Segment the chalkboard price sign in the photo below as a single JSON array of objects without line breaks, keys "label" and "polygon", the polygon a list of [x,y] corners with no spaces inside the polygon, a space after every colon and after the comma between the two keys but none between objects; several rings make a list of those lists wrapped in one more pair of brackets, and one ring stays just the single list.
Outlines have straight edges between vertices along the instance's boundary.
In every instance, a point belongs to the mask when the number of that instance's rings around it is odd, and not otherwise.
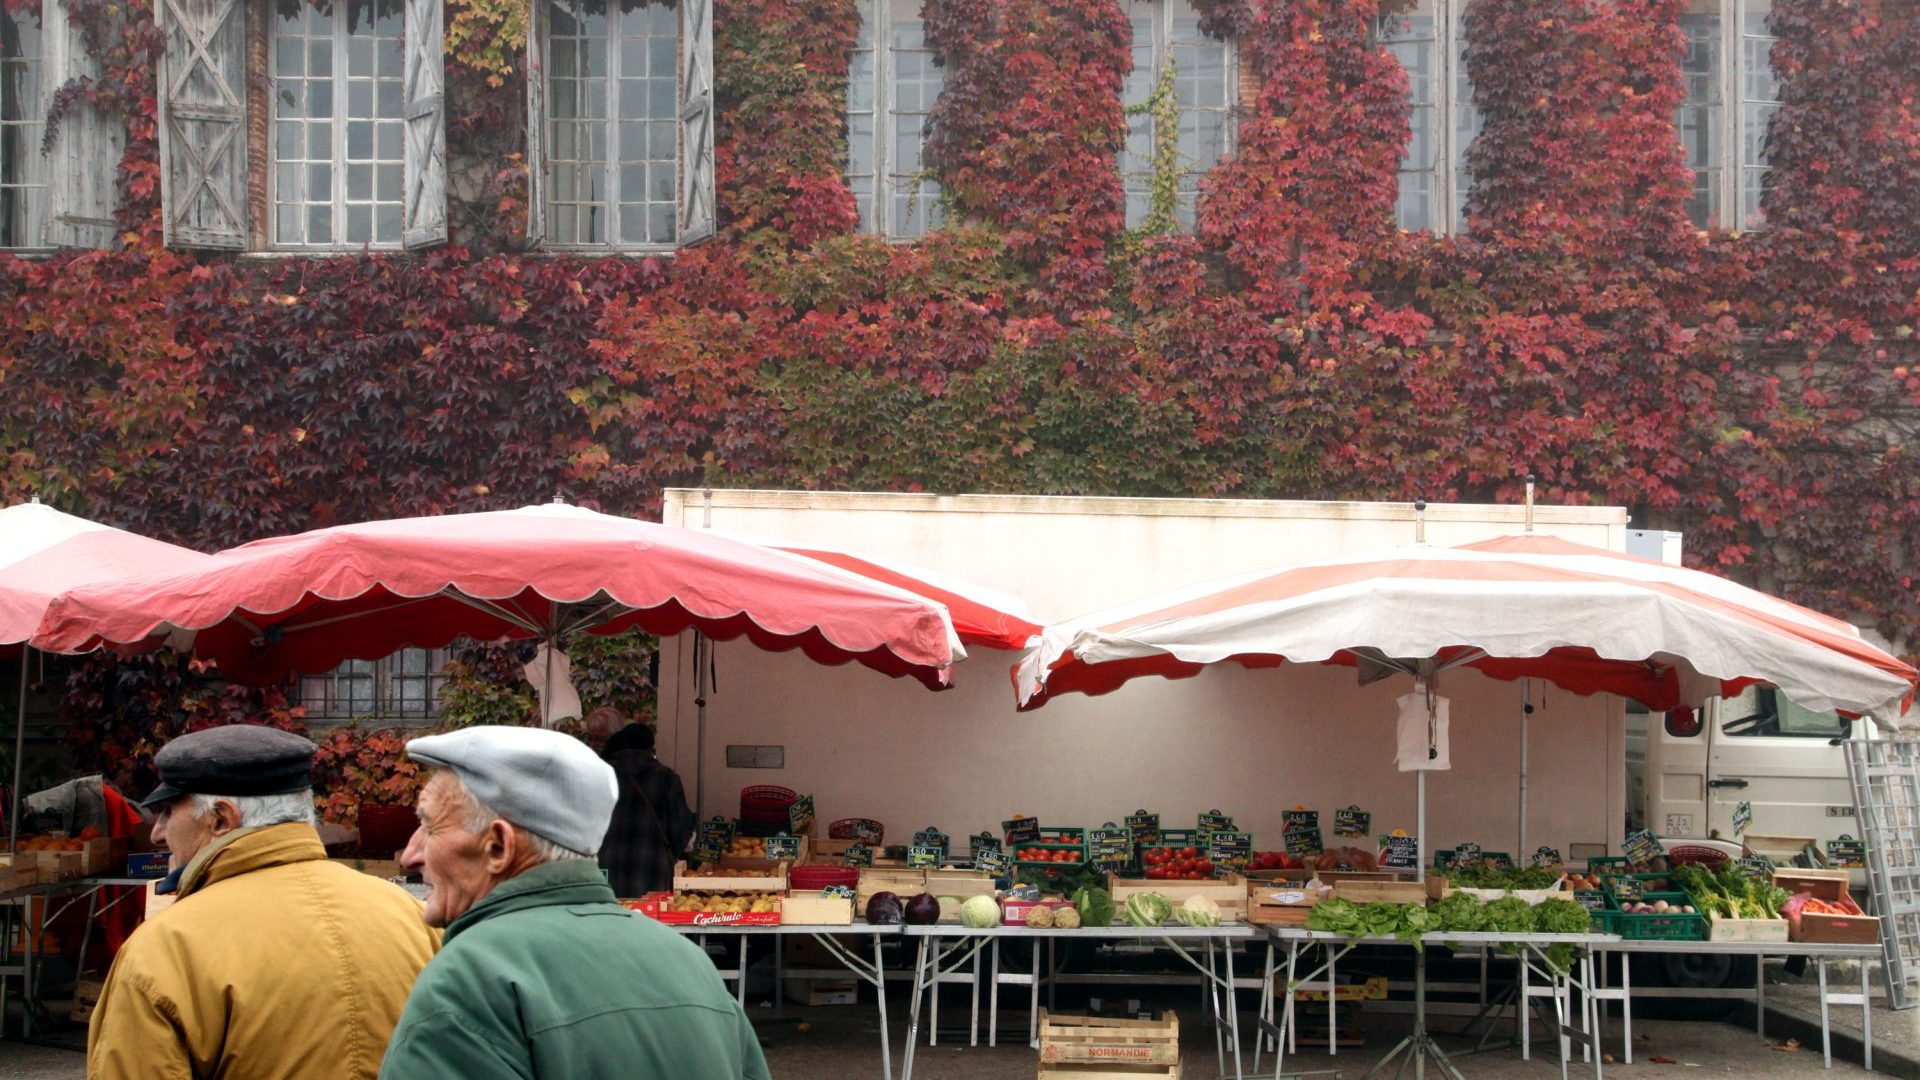
[{"label": "chalkboard price sign", "polygon": [[1144,847],[1158,846],[1160,842],[1160,819],[1159,814],[1146,811],[1144,807],[1127,816],[1126,823],[1131,833],[1135,844]]},{"label": "chalkboard price sign", "polygon": [[1753,808],[1750,801],[1741,801],[1735,808],[1732,818],[1732,832],[1737,837],[1743,835],[1751,825],[1753,816]]},{"label": "chalkboard price sign", "polygon": [[797,858],[799,854],[800,837],[782,833],[765,839],[765,847],[766,857],[771,860],[789,860]]},{"label": "chalkboard price sign", "polygon": [[1556,849],[1542,844],[1533,854],[1531,858],[1532,865],[1537,868],[1548,868],[1561,865],[1563,861],[1560,852]]},{"label": "chalkboard price sign", "polygon": [[951,848],[950,837],[932,825],[915,833],[912,843],[919,844],[938,845],[944,848]]},{"label": "chalkboard price sign", "polygon": [[1607,902],[1604,892],[1597,890],[1577,890],[1574,895],[1574,900],[1589,911],[1605,910]]},{"label": "chalkboard price sign", "polygon": [[983,832],[969,837],[969,858],[977,864],[981,856],[982,852],[1003,850],[1001,841],[988,832]]},{"label": "chalkboard price sign", "polygon": [[884,826],[880,822],[864,818],[855,820],[851,826],[852,838],[870,845],[879,844],[884,835]]},{"label": "chalkboard price sign", "polygon": [[789,807],[789,831],[797,836],[809,835],[815,820],[815,809],[813,795],[807,794],[798,797]]},{"label": "chalkboard price sign", "polygon": [[1748,877],[1756,881],[1771,883],[1775,865],[1771,859],[1763,855],[1754,854],[1742,856],[1739,860],[1739,865]]},{"label": "chalkboard price sign", "polygon": [[693,853],[696,858],[702,861],[716,860],[724,856],[735,831],[734,823],[723,817],[718,816],[701,824],[693,848]]},{"label": "chalkboard price sign", "polygon": [[1203,835],[1218,831],[1229,831],[1234,829],[1234,823],[1231,817],[1223,814],[1216,808],[1210,811],[1198,815],[1198,831]]},{"label": "chalkboard price sign", "polygon": [[1371,814],[1351,805],[1343,809],[1336,809],[1334,813],[1334,833],[1337,837],[1363,839],[1371,833]]},{"label": "chalkboard price sign", "polygon": [[1011,857],[1004,851],[997,849],[981,849],[974,858],[974,868],[995,877],[1009,877],[1012,865]]},{"label": "chalkboard price sign", "polygon": [[1379,864],[1383,870],[1417,870],[1419,866],[1419,841],[1417,837],[1408,835],[1389,835],[1379,836],[1381,850]]},{"label": "chalkboard price sign", "polygon": [[908,848],[907,863],[910,868],[938,868],[944,860],[945,847],[937,844],[914,844]]},{"label": "chalkboard price sign", "polygon": [[837,897],[851,900],[856,898],[856,893],[854,887],[843,885],[832,885],[822,888],[821,896],[830,898]]},{"label": "chalkboard price sign", "polygon": [[1208,839],[1208,857],[1215,865],[1217,873],[1244,870],[1250,860],[1253,847],[1253,835],[1244,831],[1222,831],[1211,834]]},{"label": "chalkboard price sign", "polygon": [[873,849],[864,842],[855,842],[846,849],[843,857],[845,865],[853,867],[871,867],[873,862]]},{"label": "chalkboard price sign", "polygon": [[1827,841],[1826,848],[1829,865],[1834,868],[1857,868],[1866,866],[1866,854],[1864,841],[1854,839],[1848,834],[1843,834],[1839,839]]},{"label": "chalkboard price sign", "polygon": [[1466,842],[1457,844],[1449,861],[1450,865],[1456,867],[1468,867],[1480,865],[1484,860],[1482,847],[1477,843]]},{"label": "chalkboard price sign", "polygon": [[1622,843],[1622,853],[1631,863],[1642,864],[1664,856],[1664,850],[1655,834],[1649,830],[1642,829],[1627,835]]},{"label": "chalkboard price sign", "polygon": [[1038,842],[1040,835],[1039,818],[1030,816],[1017,818],[1003,823],[1008,845]]},{"label": "chalkboard price sign", "polygon": [[1131,829],[1117,826],[1112,822],[1107,822],[1103,827],[1089,830],[1089,845],[1090,861],[1101,866],[1122,866],[1131,861],[1133,856],[1133,834]]}]

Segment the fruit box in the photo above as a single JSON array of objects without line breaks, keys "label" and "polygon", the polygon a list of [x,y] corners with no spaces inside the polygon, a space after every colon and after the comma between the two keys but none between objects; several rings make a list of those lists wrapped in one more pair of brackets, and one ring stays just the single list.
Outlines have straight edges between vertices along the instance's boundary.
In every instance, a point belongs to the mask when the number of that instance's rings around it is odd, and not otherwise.
[{"label": "fruit box", "polygon": [[1246,922],[1268,925],[1304,925],[1314,905],[1331,893],[1331,889],[1324,886],[1316,888],[1306,882],[1252,879],[1248,883],[1248,891]]},{"label": "fruit box", "polygon": [[[1801,913],[1798,918],[1788,920],[1790,940],[1814,943],[1857,944],[1877,944],[1880,940],[1880,918],[1872,915],[1845,915]],[[1846,870],[1795,870],[1776,870],[1773,876],[1774,884],[1791,894],[1810,893],[1816,898],[1832,903],[1844,900],[1858,906],[1849,893]]]},{"label": "fruit box", "polygon": [[169,869],[169,856],[167,852],[131,852],[126,859],[126,876],[133,878],[165,878]]},{"label": "fruit box", "polygon": [[775,898],[775,910],[770,912],[711,913],[703,912],[679,912],[668,909],[675,895],[670,892],[655,892],[638,899],[620,901],[624,906],[667,925],[722,926],[734,925],[749,926],[779,925],[782,921],[779,898]]},{"label": "fruit box", "polygon": [[789,893],[781,903],[780,920],[783,924],[818,925],[850,925],[853,920],[853,899],[840,896],[825,896],[818,893]]},{"label": "fruit box", "polygon": [[[1170,1012],[1155,1020],[1059,1015],[1042,1008],[1039,1019],[1040,1060],[1044,1071],[1048,1064],[1071,1063],[1082,1066],[1104,1065],[1122,1068],[1156,1065],[1177,1066],[1180,1061],[1178,1016]],[[1074,1072],[1065,1075],[1095,1077],[1134,1074],[1102,1071],[1093,1073]],[[1167,1075],[1163,1071],[1145,1075]]]},{"label": "fruit box", "polygon": [[129,851],[129,837],[98,837],[85,841],[81,850],[83,873],[89,876],[109,875],[120,868]]},{"label": "fruit box", "polygon": [[1420,903],[1430,899],[1443,899],[1447,889],[1447,878],[1431,874],[1425,882],[1389,880],[1345,879],[1327,882],[1332,885],[1331,898],[1345,899],[1357,904],[1364,904],[1377,901],[1392,903]]},{"label": "fruit box", "polygon": [[[680,892],[786,892],[789,865],[786,861],[770,864],[763,860],[739,860],[723,859],[703,866],[699,871],[690,870],[685,861],[677,862],[674,869],[673,889]],[[714,874],[713,870],[747,871],[740,874]]]},{"label": "fruit box", "polygon": [[1735,919],[1710,917],[1708,941],[1764,942],[1785,942],[1789,940],[1789,927],[1786,919]]},{"label": "fruit box", "polygon": [[880,892],[891,892],[898,896],[903,903],[915,895],[925,891],[928,871],[921,869],[882,867],[861,868],[859,881],[856,891],[857,908],[862,912],[873,895]]},{"label": "fruit box", "polygon": [[1244,919],[1248,900],[1247,879],[1238,873],[1232,872],[1213,880],[1163,880],[1122,878],[1110,872],[1107,876],[1107,888],[1116,906],[1123,906],[1128,898],[1136,894],[1159,893],[1178,909],[1190,897],[1201,896],[1212,900],[1219,906],[1221,920],[1236,921]]}]

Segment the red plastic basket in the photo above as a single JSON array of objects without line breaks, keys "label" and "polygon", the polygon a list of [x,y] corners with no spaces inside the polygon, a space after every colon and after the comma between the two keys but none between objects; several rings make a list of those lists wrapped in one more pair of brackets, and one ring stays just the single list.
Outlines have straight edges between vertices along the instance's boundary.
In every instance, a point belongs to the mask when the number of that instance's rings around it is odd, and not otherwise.
[{"label": "red plastic basket", "polygon": [[797,800],[797,793],[788,788],[772,785],[757,785],[744,788],[741,794],[741,816],[743,820],[764,823],[786,822],[791,804]]},{"label": "red plastic basket", "polygon": [[789,873],[790,889],[798,891],[812,891],[838,885],[854,888],[858,886],[859,870],[855,867],[811,865],[792,868]]},{"label": "red plastic basket", "polygon": [[[846,840],[855,839],[853,830],[857,822],[869,820],[862,818],[849,818],[835,820],[829,825],[828,834],[829,839]],[[884,840],[884,826],[882,826],[881,836],[874,839],[873,844],[878,845],[882,844]]]},{"label": "red plastic basket", "polygon": [[1695,864],[1712,868],[1727,862],[1731,856],[1725,851],[1700,845],[1675,844],[1667,849],[1666,856],[1671,864]]}]

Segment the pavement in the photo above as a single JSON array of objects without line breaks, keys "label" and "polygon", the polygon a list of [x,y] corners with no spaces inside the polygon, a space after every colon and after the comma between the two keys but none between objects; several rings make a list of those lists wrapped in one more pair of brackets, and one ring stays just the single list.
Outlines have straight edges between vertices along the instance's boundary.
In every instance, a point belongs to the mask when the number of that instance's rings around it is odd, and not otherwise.
[{"label": "pavement", "polygon": [[[1871,964],[1873,1072],[1885,1075],[1920,1080],[1920,1007],[1896,1011],[1887,1006],[1879,963]],[[1819,1005],[1816,974],[1810,965],[1803,977],[1788,976],[1777,963],[1768,969],[1766,1030],[1770,1036],[1794,1037],[1814,1052],[1819,1051]],[[1830,1007],[1830,1025],[1836,1062],[1842,1058],[1857,1063],[1863,1059],[1864,1029],[1862,1010],[1856,1006]],[[1829,965],[1829,989],[1858,991],[1858,964],[1851,962]],[[1742,1018],[1751,1022],[1750,1008]],[[1920,1001],[1920,990],[1915,990],[1915,998]]]}]

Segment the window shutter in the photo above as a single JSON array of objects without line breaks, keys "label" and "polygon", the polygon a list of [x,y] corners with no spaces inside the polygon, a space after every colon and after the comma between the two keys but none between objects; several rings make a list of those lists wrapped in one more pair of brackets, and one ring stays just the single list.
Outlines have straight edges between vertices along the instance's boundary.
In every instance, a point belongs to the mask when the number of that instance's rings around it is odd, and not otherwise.
[{"label": "window shutter", "polygon": [[681,11],[682,98],[680,143],[681,165],[679,244],[689,244],[711,237],[715,231],[715,193],[713,123],[712,31],[711,26],[712,0],[682,0]]},{"label": "window shutter", "polygon": [[[114,217],[118,202],[116,179],[125,144],[125,125],[89,103],[75,103],[57,123],[49,161],[49,199],[45,235],[48,245],[99,249],[113,246],[119,231]],[[45,0],[43,7],[43,102],[53,102],[59,88],[78,78],[99,79],[98,62],[87,52],[79,27],[71,22],[67,0]]]},{"label": "window shutter", "polygon": [[544,49],[548,23],[547,6],[550,0],[533,0],[527,39],[526,66],[527,99],[526,136],[527,201],[526,245],[529,249],[539,247],[545,240],[545,166],[544,153],[546,110],[544,77]]},{"label": "window shutter", "polygon": [[443,0],[406,0],[404,19],[405,73],[404,134],[404,208],[403,247],[414,249],[444,243],[447,239],[446,175],[443,40]]},{"label": "window shutter", "polygon": [[245,11],[239,0],[158,0],[156,19],[167,40],[159,66],[158,131],[165,237],[170,245],[240,250],[248,244],[245,78],[246,64]]}]

